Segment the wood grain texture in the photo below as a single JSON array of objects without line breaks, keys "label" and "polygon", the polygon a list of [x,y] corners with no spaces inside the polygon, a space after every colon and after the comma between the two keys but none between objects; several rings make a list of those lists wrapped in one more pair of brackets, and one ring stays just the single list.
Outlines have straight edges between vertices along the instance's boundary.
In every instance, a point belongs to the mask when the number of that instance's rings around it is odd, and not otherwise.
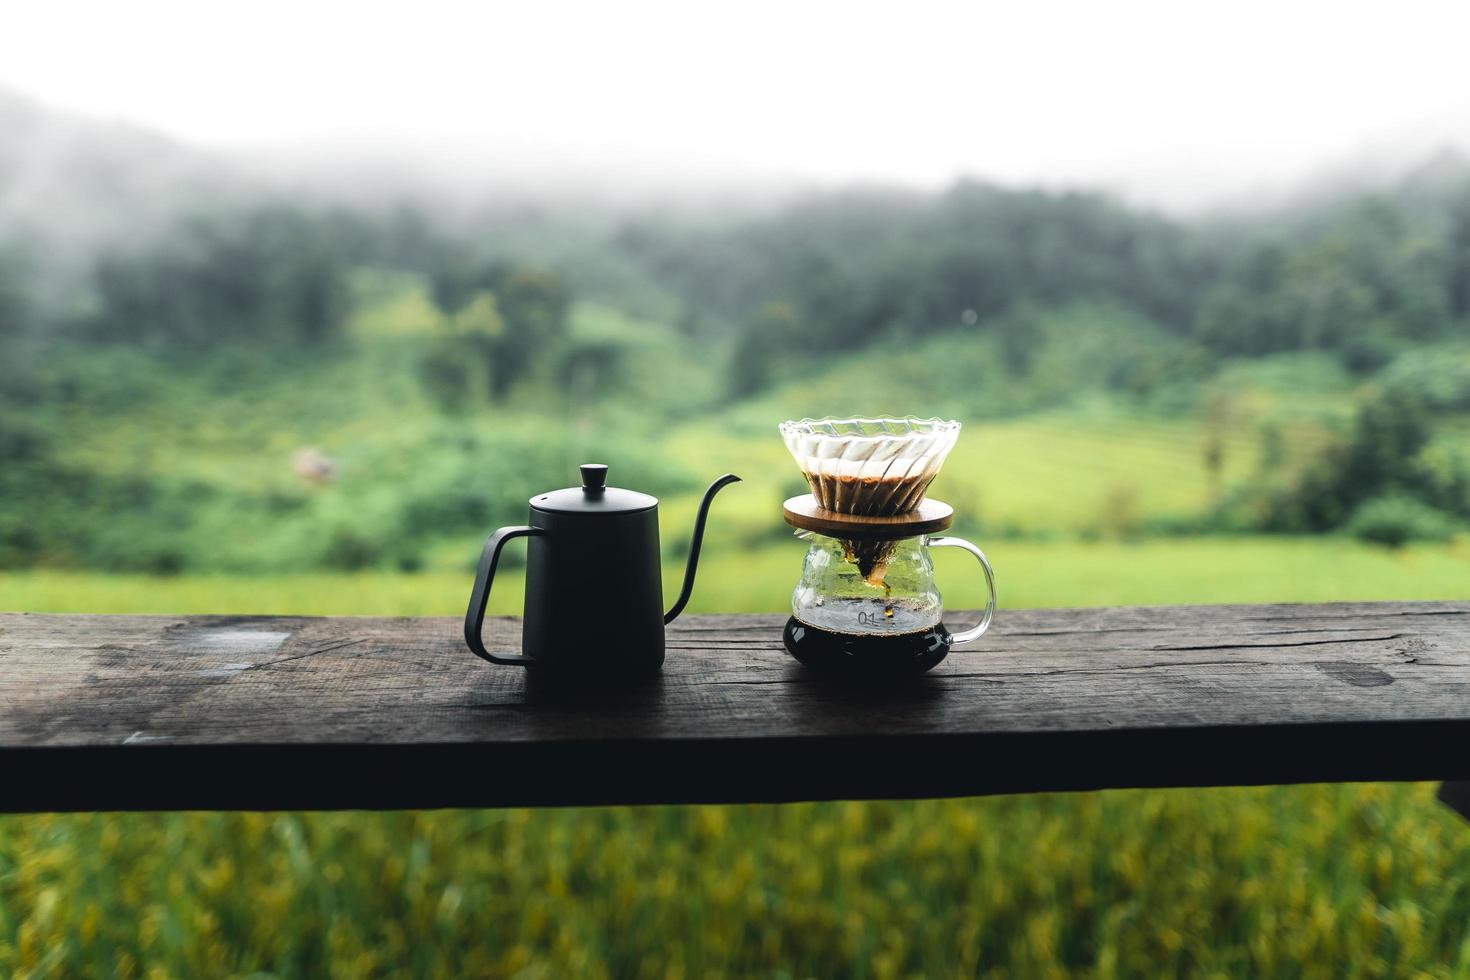
[{"label": "wood grain texture", "polygon": [[[986,636],[911,683],[875,690],[835,686],[805,672],[780,647],[781,616],[687,616],[669,627],[666,669],[655,681],[631,689],[547,690],[518,669],[484,664],[464,648],[458,620],[0,614],[0,809],[366,808],[740,801],[937,796],[1111,787],[1470,778],[1470,602],[1001,611]],[[497,618],[485,630],[493,650],[516,651],[518,623]]]}]

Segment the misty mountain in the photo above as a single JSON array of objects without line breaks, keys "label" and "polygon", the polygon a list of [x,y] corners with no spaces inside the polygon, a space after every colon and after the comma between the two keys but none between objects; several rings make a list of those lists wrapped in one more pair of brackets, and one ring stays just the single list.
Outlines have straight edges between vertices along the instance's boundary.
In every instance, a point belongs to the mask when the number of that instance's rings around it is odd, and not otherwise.
[{"label": "misty mountain", "polygon": [[70,264],[98,247],[151,238],[187,211],[246,196],[254,185],[233,162],[177,143],[142,128],[87,119],[58,112],[14,92],[0,89],[0,238],[24,241],[41,250],[44,264]]},{"label": "misty mountain", "polygon": [[[1181,330],[1217,274],[1266,244],[1328,233],[1339,224],[1339,206],[1373,191],[1392,198],[1411,223],[1442,239],[1445,217],[1470,184],[1470,159],[1446,149],[1409,168],[1323,181],[1275,209],[1189,220],[1130,205],[1108,195],[1016,188],[964,180],[941,192],[874,186],[797,192],[792,188],[737,193],[670,182],[666,195],[548,182],[536,187],[456,160],[416,159],[406,151],[350,158],[344,148],[284,151],[275,158],[205,152],[140,128],[76,117],[0,90],[0,250],[19,243],[36,308],[74,309],[96,285],[98,257],[106,256],[115,287],[118,253],[154,252],[149,262],[176,277],[186,267],[203,288],[223,276],[243,275],[244,255],[290,254],[295,246],[343,266],[374,265],[428,273],[442,263],[521,262],[553,269],[581,296],[645,315],[695,324],[749,324],[769,301],[794,299],[805,322],[870,333],[903,321],[948,322],[970,309],[976,315],[1001,312],[1019,293],[1046,303],[1084,294],[1112,295]],[[158,288],[145,262],[129,291]]]},{"label": "misty mountain", "polygon": [[[526,164],[524,154],[499,160],[467,159],[453,147],[313,144],[227,154],[192,147],[142,127],[91,119],[52,109],[20,93],[0,88],[0,241],[21,238],[44,247],[48,262],[67,261],[96,248],[148,239],[183,215],[267,197],[380,213],[408,205],[459,231],[562,223],[607,227],[631,218],[678,218],[701,222],[757,217],[845,193],[939,199],[943,194],[879,186],[827,190],[767,176],[713,178],[586,166],[581,170]],[[1431,155],[1386,166],[1382,160],[1345,162],[1322,168],[1294,190],[1279,190],[1249,206],[1243,201],[1198,220],[1249,219],[1311,212],[1366,193],[1390,192],[1429,207],[1470,180],[1470,157],[1447,145]]]}]

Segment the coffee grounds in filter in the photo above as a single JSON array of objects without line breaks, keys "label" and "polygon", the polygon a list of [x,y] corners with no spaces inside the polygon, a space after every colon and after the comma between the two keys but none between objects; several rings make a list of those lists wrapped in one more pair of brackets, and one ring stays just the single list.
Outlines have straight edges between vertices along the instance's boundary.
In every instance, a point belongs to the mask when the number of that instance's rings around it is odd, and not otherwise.
[{"label": "coffee grounds in filter", "polygon": [[823,508],[839,513],[868,516],[894,516],[910,512],[919,506],[935,474],[929,473],[915,475],[883,476],[829,475],[804,471],[803,474],[816,500]]}]

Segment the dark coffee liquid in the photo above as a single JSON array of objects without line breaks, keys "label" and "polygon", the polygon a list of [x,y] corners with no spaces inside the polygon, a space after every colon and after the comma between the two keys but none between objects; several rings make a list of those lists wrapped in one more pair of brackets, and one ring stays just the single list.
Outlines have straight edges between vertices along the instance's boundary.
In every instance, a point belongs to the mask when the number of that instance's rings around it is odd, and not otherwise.
[{"label": "dark coffee liquid", "polygon": [[889,634],[862,634],[842,633],[818,628],[790,617],[783,632],[784,644],[789,653],[804,665],[827,673],[875,677],[922,673],[940,663],[948,653],[952,642],[951,635],[942,623],[921,631]]},{"label": "dark coffee liquid", "polygon": [[919,506],[934,474],[891,476],[873,476],[831,475],[803,472],[816,500],[823,508],[840,513],[873,516],[890,516],[907,513]]}]

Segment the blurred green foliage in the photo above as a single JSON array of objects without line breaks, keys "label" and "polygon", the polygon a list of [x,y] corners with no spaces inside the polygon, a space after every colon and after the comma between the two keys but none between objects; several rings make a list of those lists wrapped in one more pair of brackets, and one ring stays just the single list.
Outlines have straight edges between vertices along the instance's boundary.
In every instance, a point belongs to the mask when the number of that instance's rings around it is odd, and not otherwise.
[{"label": "blurred green foliage", "polygon": [[[1410,505],[1422,513],[1436,509],[1446,511],[1440,526],[1450,529],[1453,519],[1470,517],[1470,469],[1459,455],[1426,456],[1432,434],[1429,417],[1417,392],[1400,387],[1368,393],[1358,406],[1349,435],[1328,443],[1297,477],[1269,477],[1243,488],[1235,507],[1255,510],[1264,529],[1283,531],[1327,531],[1343,526],[1365,501],[1375,498],[1392,499],[1371,512],[1408,514]],[[1362,538],[1365,524],[1354,520],[1354,531]]]},{"label": "blurred green foliage", "polygon": [[1415,498],[1401,495],[1394,495],[1375,498],[1364,503],[1356,510],[1348,523],[1348,531],[1362,540],[1397,547],[1411,541],[1443,542],[1449,540],[1460,528],[1460,523],[1450,516],[1423,503]]},{"label": "blurred green foliage", "polygon": [[[1193,447],[1179,447],[1199,494],[1187,509],[1152,510],[1153,485],[1177,479],[1170,466],[1070,484],[1095,517],[1052,526],[1056,534],[1338,531],[1372,497],[1404,496],[1459,520],[1470,515],[1470,475],[1451,434],[1470,407],[1465,291],[1470,179],[1311,208],[1288,218],[1185,223],[1136,212],[1096,195],[1013,192],[966,182],[939,196],[872,192],[818,196],[770,213],[705,220],[648,212],[605,222],[500,215],[452,224],[408,208],[351,211],[284,201],[233,204],[181,221],[172,233],[102,250],[61,290],[30,274],[39,257],[20,240],[0,250],[0,564],[152,571],[420,568],[440,544],[516,518],[530,492],[566,483],[580,453],[613,460],[623,482],[675,494],[697,482],[661,445],[672,430],[699,434],[747,418],[749,438],[768,440],[771,421],[795,414],[936,412],[973,422],[1058,410],[1074,421],[1124,406],[1135,428],[1151,417],[1193,421]],[[1046,446],[1017,445],[1005,465],[1018,467]],[[292,473],[291,458],[317,458],[321,475]]]},{"label": "blurred green foliage", "polygon": [[98,256],[95,268],[96,311],[79,317],[81,333],[110,342],[157,343],[199,347],[246,338],[253,343],[318,343],[336,335],[348,311],[346,274],[352,255],[347,231],[294,208],[276,206],[239,214],[209,215],[185,222],[166,241],[145,250],[115,250]]},{"label": "blurred green foliage", "polygon": [[925,802],[435,813],[102,815],[0,818],[0,969],[10,974],[138,977],[587,976],[1247,976],[1300,977],[1451,976],[1470,968],[1462,922],[1470,911],[1470,837],[1424,786],[1152,791]]},{"label": "blurred green foliage", "polygon": [[1470,411],[1470,346],[1461,344],[1429,345],[1407,351],[1395,359],[1383,374],[1384,384],[1414,395],[1421,399],[1426,408],[1439,413],[1462,413]]}]

